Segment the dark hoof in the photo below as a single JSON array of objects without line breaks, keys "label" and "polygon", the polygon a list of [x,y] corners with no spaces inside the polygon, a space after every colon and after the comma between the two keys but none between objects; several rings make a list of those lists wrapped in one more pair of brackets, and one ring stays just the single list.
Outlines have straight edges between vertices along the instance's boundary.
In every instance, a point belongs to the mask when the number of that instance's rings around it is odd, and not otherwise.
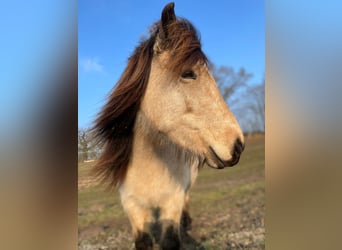
[{"label": "dark hoof", "polygon": [[136,250],[152,250],[153,248],[153,243],[152,239],[147,233],[143,232],[139,232],[138,236],[135,241],[135,246]]},{"label": "dark hoof", "polygon": [[191,230],[192,220],[190,216],[189,212],[185,211],[182,212],[181,222],[181,226],[183,230],[187,231]]},{"label": "dark hoof", "polygon": [[179,236],[175,230],[172,226],[169,226],[166,230],[166,231],[161,244],[161,249],[164,250],[179,250],[180,248],[180,240]]}]

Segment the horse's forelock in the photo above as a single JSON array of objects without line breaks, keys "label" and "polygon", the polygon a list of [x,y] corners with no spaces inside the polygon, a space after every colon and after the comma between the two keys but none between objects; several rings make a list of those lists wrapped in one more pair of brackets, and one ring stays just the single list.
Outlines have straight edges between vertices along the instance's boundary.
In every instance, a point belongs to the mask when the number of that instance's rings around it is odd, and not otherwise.
[{"label": "horse's forelock", "polygon": [[160,43],[164,43],[163,47],[166,52],[170,54],[170,59],[167,64],[169,69],[176,74],[180,74],[182,70],[187,70],[194,66],[195,64],[200,63],[207,64],[207,57],[203,52],[201,48],[201,44],[199,36],[197,31],[193,25],[187,20],[182,18],[178,18],[177,21],[170,23],[166,28],[168,31],[168,36]]}]

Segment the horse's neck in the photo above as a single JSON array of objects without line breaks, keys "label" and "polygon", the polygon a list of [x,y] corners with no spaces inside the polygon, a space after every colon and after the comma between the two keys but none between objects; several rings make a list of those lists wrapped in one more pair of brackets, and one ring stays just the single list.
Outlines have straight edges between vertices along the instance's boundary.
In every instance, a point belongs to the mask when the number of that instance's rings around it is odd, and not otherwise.
[{"label": "horse's neck", "polygon": [[140,182],[143,178],[145,184],[153,183],[158,186],[165,185],[169,185],[175,188],[188,189],[191,181],[191,168],[187,153],[178,147],[170,141],[163,135],[153,128],[148,122],[142,113],[138,113],[136,122],[133,145],[133,149],[130,163],[125,182],[128,183],[134,182],[132,180],[140,177]]},{"label": "horse's neck", "polygon": [[167,136],[158,131],[146,118],[142,112],[139,112],[137,116],[133,146],[133,157],[138,157],[141,162],[145,162],[145,164],[155,164],[160,165],[160,167],[166,168],[170,171],[183,171],[188,163],[187,155],[185,151],[170,141]]}]

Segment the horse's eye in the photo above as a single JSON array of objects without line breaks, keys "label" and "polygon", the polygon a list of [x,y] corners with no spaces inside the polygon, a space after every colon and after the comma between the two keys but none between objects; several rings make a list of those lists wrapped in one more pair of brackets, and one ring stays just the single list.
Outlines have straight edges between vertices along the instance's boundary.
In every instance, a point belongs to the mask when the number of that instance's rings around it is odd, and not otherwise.
[{"label": "horse's eye", "polygon": [[183,72],[181,76],[182,78],[189,79],[196,79],[197,76],[196,75],[192,70],[188,70],[188,71]]}]

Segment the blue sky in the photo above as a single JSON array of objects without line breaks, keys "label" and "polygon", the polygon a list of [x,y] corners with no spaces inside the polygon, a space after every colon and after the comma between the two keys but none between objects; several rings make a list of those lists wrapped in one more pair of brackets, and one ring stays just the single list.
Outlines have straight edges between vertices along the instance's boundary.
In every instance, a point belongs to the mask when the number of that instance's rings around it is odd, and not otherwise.
[{"label": "blue sky", "polygon": [[[78,1],[78,55],[79,71],[78,76],[79,80],[78,95],[78,119],[79,127],[85,128],[90,126],[100,108],[104,103],[106,96],[113,87],[126,66],[127,59],[131,54],[142,36],[147,33],[148,27],[160,18],[161,10],[169,1],[156,0],[152,1],[140,1],[136,0],[114,1],[101,0],[97,1]],[[185,17],[195,25],[201,36],[202,48],[210,60],[217,66],[223,65],[238,68],[243,67],[254,76],[251,82],[260,83],[264,77],[265,67],[264,63],[265,57],[264,2],[259,0],[219,1],[215,0],[196,2],[190,1],[175,1],[175,11],[177,16]]]},{"label": "blue sky", "polygon": [[37,0],[27,1],[12,0],[10,1],[2,1],[0,9],[0,31],[1,33],[0,44],[0,137],[2,142],[7,138],[6,142],[13,142],[14,138],[23,138],[22,132],[29,127],[29,123],[37,122],[37,113],[50,105],[44,102],[54,100],[50,95],[58,92],[56,91],[65,87],[57,81],[59,76],[62,77],[60,71],[65,56],[69,62],[73,54],[70,52],[74,46],[77,36],[77,2],[68,0],[48,1]]}]

